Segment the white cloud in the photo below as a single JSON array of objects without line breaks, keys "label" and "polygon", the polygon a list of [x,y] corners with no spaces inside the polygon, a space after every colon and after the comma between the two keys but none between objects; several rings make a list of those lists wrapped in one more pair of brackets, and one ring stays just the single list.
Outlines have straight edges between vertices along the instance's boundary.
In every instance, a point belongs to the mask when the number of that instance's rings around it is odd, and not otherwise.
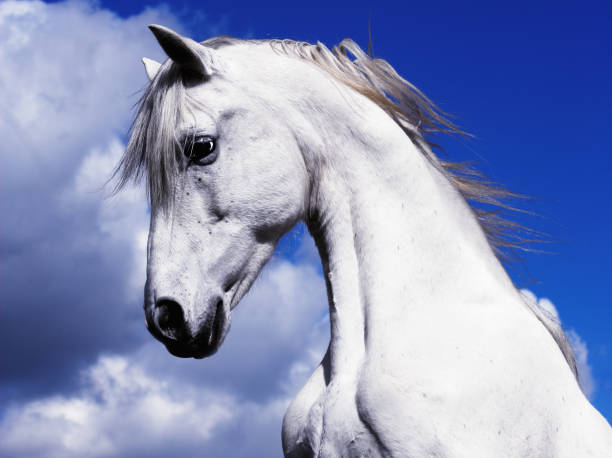
[{"label": "white cloud", "polygon": [[130,247],[132,268],[126,290],[128,300],[137,301],[142,300],[142,286],[145,280],[146,266],[146,249],[148,233],[148,221],[146,197],[142,186],[126,186],[121,193],[114,195],[104,191],[107,182],[125,149],[125,145],[117,138],[113,137],[104,148],[95,147],[86,155],[76,173],[73,184],[63,190],[61,208],[65,212],[72,212],[81,205],[93,205],[97,207],[97,231],[93,234],[87,234],[88,244],[98,246],[110,243],[121,243]]},{"label": "white cloud", "polygon": [[596,387],[595,379],[593,377],[591,368],[588,362],[588,349],[585,341],[577,334],[575,330],[570,329],[567,333],[570,342],[574,351],[576,362],[578,368],[580,385],[587,398],[591,399],[595,391]]},{"label": "white cloud", "polygon": [[161,22],[178,27],[176,20],[164,8],[150,9],[129,19],[121,19],[107,10],[99,9],[86,2],[73,2],[50,4],[39,2],[19,2],[9,1],[0,3],[0,86],[9,90],[3,90],[0,131],[4,143],[2,150],[10,154],[3,155],[3,187],[11,189],[31,183],[43,175],[47,178],[64,177],[73,170],[86,145],[105,144],[111,135],[125,133],[136,98],[135,93],[147,82],[139,60],[143,54],[163,58],[158,46],[145,27],[149,22]]},{"label": "white cloud", "polygon": [[0,424],[0,434],[3,438],[2,450],[5,456],[124,456],[140,454],[159,455],[161,449],[171,454],[173,447],[195,449],[208,441],[217,427],[227,423],[241,413],[240,408],[235,399],[219,390],[215,391],[185,383],[178,385],[165,380],[151,377],[135,362],[119,356],[100,358],[94,366],[85,371],[82,392],[69,397],[53,396],[10,408]]},{"label": "white cloud", "polygon": [[[588,362],[588,349],[586,343],[574,329],[569,329],[566,333],[573,350],[579,375],[579,383],[582,390],[586,397],[591,400],[596,388],[596,383],[593,377],[591,368]],[[525,299],[532,304],[536,305],[548,315],[554,319],[561,325],[562,323],[557,310],[553,303],[548,298],[542,298],[538,299],[534,293],[526,289],[521,289],[520,292]]]}]

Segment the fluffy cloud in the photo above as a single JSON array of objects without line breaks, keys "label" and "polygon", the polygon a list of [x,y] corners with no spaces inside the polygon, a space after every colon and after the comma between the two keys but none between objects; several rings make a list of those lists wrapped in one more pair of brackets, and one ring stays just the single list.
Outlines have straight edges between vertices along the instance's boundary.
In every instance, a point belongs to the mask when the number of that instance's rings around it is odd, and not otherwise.
[{"label": "fluffy cloud", "polygon": [[2,451],[8,456],[55,456],[134,456],[138,455],[161,456],[160,450],[168,452],[206,444],[214,430],[241,415],[240,407],[234,398],[224,393],[194,387],[188,384],[171,385],[166,381],[151,377],[137,364],[122,357],[103,357],[83,374],[83,387],[80,393],[68,397],[56,396],[34,401],[9,409],[0,426],[0,433],[3,438]]},{"label": "fluffy cloud", "polygon": [[123,259],[130,267],[129,280],[126,285],[125,300],[138,301],[142,300],[142,287],[146,270],[146,248],[148,233],[148,218],[146,210],[147,206],[143,187],[131,186],[127,187],[119,194],[104,198],[103,190],[108,185],[108,181],[126,146],[117,138],[112,138],[104,148],[94,147],[85,157],[76,173],[72,186],[65,189],[58,202],[58,209],[63,212],[72,212],[92,206],[97,207],[97,213],[95,218],[96,230],[88,236],[87,245],[100,248],[105,244],[121,244],[131,247],[131,258]]},{"label": "fluffy cloud", "polygon": [[593,377],[591,368],[588,362],[588,349],[586,343],[572,328],[567,333],[570,342],[574,351],[576,361],[579,373],[579,379],[580,385],[585,395],[591,400],[596,388],[595,380]]},{"label": "fluffy cloud", "polygon": [[50,5],[40,2],[9,2],[0,3],[0,59],[3,63],[0,73],[0,86],[4,88],[0,129],[3,140],[3,189],[17,189],[39,181],[42,177],[54,179],[48,184],[53,187],[59,179],[70,177],[86,150],[84,146],[106,144],[111,134],[125,134],[129,122],[137,91],[143,88],[146,81],[139,59],[144,54],[162,59],[161,53],[154,40],[146,32],[146,24],[156,21],[179,27],[175,19],[164,9],[148,10],[137,16],[124,20],[105,10],[96,9],[86,2],[59,3]]},{"label": "fluffy cloud", "polygon": [[[596,386],[588,360],[588,349],[586,343],[578,334],[574,329],[569,329],[566,333],[573,350],[579,375],[579,384],[584,394],[590,399],[592,399]],[[526,300],[533,304],[535,304],[561,325],[561,320],[557,310],[553,303],[548,298],[542,298],[538,299],[534,293],[526,289],[522,289],[520,292]]]}]

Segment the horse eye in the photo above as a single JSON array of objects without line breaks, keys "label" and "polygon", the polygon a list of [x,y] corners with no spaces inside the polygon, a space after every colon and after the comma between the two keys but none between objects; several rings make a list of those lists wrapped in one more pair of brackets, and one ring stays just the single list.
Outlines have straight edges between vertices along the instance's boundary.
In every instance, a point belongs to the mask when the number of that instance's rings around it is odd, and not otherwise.
[{"label": "horse eye", "polygon": [[216,144],[214,139],[210,137],[196,137],[185,146],[184,153],[191,162],[201,165],[207,165],[215,161],[217,155],[215,150],[216,148]]}]

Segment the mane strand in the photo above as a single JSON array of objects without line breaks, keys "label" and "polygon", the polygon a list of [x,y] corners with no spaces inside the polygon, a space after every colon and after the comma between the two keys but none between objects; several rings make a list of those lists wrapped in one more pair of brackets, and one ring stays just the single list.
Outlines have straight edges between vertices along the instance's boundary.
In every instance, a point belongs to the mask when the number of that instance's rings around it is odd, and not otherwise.
[{"label": "mane strand", "polygon": [[147,194],[152,208],[167,209],[170,203],[170,196],[173,190],[180,163],[181,146],[176,135],[176,128],[180,120],[186,94],[178,69],[169,59],[160,68],[155,78],[151,82],[138,102],[137,113],[130,129],[130,138],[124,154],[111,178],[116,180],[114,192],[118,192],[130,181],[138,181],[144,177],[147,183]]}]

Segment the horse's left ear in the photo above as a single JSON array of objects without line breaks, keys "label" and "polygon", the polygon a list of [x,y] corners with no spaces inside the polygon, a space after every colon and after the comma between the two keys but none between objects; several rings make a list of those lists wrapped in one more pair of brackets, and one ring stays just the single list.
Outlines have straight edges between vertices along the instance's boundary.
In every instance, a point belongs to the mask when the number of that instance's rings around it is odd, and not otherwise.
[{"label": "horse's left ear", "polygon": [[213,71],[213,56],[214,50],[206,48],[193,40],[186,38],[167,28],[159,25],[151,24],[149,27],[168,57],[184,71],[189,74],[203,78],[209,77]]},{"label": "horse's left ear", "polygon": [[145,71],[150,81],[152,81],[155,77],[161,66],[162,65],[158,62],[154,60],[145,57],[141,58],[145,68]]}]

